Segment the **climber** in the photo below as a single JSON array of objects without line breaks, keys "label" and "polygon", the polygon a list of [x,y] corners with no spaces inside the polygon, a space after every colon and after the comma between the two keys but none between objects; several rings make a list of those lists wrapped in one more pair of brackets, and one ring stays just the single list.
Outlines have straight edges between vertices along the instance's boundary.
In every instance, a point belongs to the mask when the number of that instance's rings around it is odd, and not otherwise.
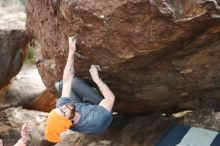
[{"label": "climber", "polygon": [[[30,138],[28,133],[26,124],[25,123],[22,127],[21,132],[21,137],[18,141],[14,146],[27,146],[28,141]],[[3,146],[3,143],[1,139],[0,140],[0,146]]]},{"label": "climber", "polygon": [[82,79],[74,77],[74,56],[76,48],[76,41],[73,37],[69,37],[69,52],[63,75],[63,82],[58,82],[54,85],[58,91],[62,91],[61,96],[57,101],[56,108],[52,110],[49,114],[47,121],[47,126],[45,132],[45,138],[47,139],[41,142],[45,145],[54,145],[58,142],[61,141],[60,134],[67,129],[86,134],[100,134],[106,131],[112,121],[112,108],[115,100],[115,96],[106,84],[102,80],[99,76],[98,71],[98,66],[92,64],[89,71],[93,81],[98,87],[102,94],[101,94],[93,87],[89,85]]}]

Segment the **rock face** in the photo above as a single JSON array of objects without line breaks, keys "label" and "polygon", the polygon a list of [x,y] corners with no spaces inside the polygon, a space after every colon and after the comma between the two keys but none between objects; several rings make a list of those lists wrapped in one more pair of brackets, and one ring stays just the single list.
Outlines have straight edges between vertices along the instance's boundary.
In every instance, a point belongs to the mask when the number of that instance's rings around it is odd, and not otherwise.
[{"label": "rock face", "polygon": [[51,111],[51,107],[55,107],[56,103],[56,99],[57,99],[54,94],[53,94],[48,90],[43,91],[33,102],[32,100],[32,103],[26,108],[29,108],[35,110],[47,112],[50,112]]},{"label": "rock face", "polygon": [[[0,71],[0,75],[1,73],[0,80],[0,88],[1,92],[2,90],[6,91],[5,86],[9,84],[11,80],[20,70],[24,61],[27,49],[28,39],[29,37],[27,33],[24,28],[24,25],[12,20],[5,20],[1,19],[0,22]],[[1,94],[3,96],[5,92]]]},{"label": "rock face", "polygon": [[129,145],[130,146],[155,146],[155,145],[157,141],[169,128],[178,123],[182,123],[180,119],[167,118],[161,117],[160,116],[155,114],[156,115],[144,116],[135,116],[129,117],[115,116],[114,119],[115,120],[112,124],[109,130],[104,135],[100,136],[84,136],[81,141],[82,141],[82,145],[92,145],[96,146],[100,145],[107,146],[112,146],[116,145],[125,146]]},{"label": "rock face", "polygon": [[[105,134],[97,136],[85,135],[69,131],[62,134],[62,141],[55,146],[96,146],[100,145],[105,146],[113,146],[117,145],[124,146],[154,146],[156,141],[171,127],[178,124],[186,124],[192,126],[198,126],[202,128],[206,128],[211,130],[220,131],[220,112],[214,112],[211,110],[204,109],[191,113],[185,117],[179,118],[167,117],[163,117],[158,114],[147,115],[123,116],[115,115],[112,123],[110,127]],[[13,146],[20,137],[20,130],[22,125],[26,122],[27,124],[31,139],[29,145],[30,146],[39,146],[42,139],[43,139],[46,122],[47,113],[44,113],[30,110],[26,110],[18,107],[19,108],[9,108],[4,110],[0,112],[0,139],[3,139],[4,146]]]},{"label": "rock face", "polygon": [[[163,133],[166,130],[171,126],[181,121],[183,119],[178,119],[159,117],[161,116],[157,114],[147,116],[133,116],[131,117],[115,116],[113,122],[111,126],[105,134],[97,136],[88,136],[74,132],[68,131],[62,134],[62,141],[55,146],[69,146],[100,145],[104,146],[115,145],[144,145],[148,144],[148,146],[153,146],[155,142]],[[4,110],[0,112],[0,139],[3,139],[4,146],[11,146],[16,143],[16,142],[20,137],[20,129],[22,125],[26,122],[28,127],[28,130],[31,136],[30,146],[39,146],[42,139],[43,139],[45,126],[46,126],[46,120],[47,114],[45,113],[30,110],[26,110],[18,107],[19,108],[9,108]],[[142,136],[138,136],[137,132],[138,133],[142,133]],[[133,123],[139,123],[138,125]],[[136,138],[130,138],[134,136]],[[149,124],[151,126],[149,129]],[[148,135],[148,138],[145,137]]]},{"label": "rock face", "polygon": [[69,0],[37,1],[33,0],[29,0],[26,7],[27,15],[27,29],[34,35],[41,45],[41,54],[38,64],[38,68],[45,84],[48,88],[53,89],[53,85],[55,80],[61,79],[68,51],[67,40],[68,36],[76,36],[77,40],[76,71],[78,76],[81,76],[90,80],[88,72],[90,64],[99,64],[101,67],[101,76],[110,87],[116,95],[117,101],[115,107],[115,111],[124,112],[139,112],[154,111],[173,107],[186,108],[199,108],[205,105],[202,103],[217,103],[214,101],[219,100],[220,74],[220,43],[219,39],[220,35],[220,0],[134,0],[130,1],[124,0],[106,0],[102,1],[88,0],[81,1]]},{"label": "rock face", "polygon": [[39,142],[43,139],[46,122],[47,113],[45,113],[34,111],[27,110],[20,108],[9,108],[0,112],[1,117],[0,122],[0,137],[3,141],[4,142],[4,146],[11,146],[15,144],[18,139],[20,139],[20,130],[23,124],[26,123],[27,123],[29,133],[31,134],[31,142],[30,146],[39,146]]}]

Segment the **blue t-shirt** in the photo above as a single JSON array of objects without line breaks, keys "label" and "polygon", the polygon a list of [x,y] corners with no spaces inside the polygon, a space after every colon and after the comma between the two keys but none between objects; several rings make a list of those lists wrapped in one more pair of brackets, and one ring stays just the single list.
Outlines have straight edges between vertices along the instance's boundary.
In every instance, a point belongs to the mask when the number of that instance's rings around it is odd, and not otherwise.
[{"label": "blue t-shirt", "polygon": [[77,123],[70,127],[71,130],[76,131],[81,133],[90,134],[100,134],[106,131],[107,127],[108,128],[112,121],[112,113],[108,111],[103,107],[98,105],[93,105],[86,103],[72,103],[70,98],[68,98],[62,97],[57,100],[57,105],[55,106],[59,107],[66,104],[74,104],[76,112],[77,112],[81,115],[80,119]]}]

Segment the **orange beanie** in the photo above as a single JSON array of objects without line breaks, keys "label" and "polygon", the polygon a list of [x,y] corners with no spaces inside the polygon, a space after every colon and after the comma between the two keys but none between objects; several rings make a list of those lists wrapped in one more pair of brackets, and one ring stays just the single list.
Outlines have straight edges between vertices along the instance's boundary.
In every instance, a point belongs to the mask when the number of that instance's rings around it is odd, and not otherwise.
[{"label": "orange beanie", "polygon": [[51,142],[57,143],[58,142],[61,140],[60,135],[64,130],[65,132],[65,130],[70,128],[71,125],[72,127],[72,122],[63,116],[60,115],[53,110],[49,113],[49,115],[47,121],[47,126],[45,132],[46,139]]}]

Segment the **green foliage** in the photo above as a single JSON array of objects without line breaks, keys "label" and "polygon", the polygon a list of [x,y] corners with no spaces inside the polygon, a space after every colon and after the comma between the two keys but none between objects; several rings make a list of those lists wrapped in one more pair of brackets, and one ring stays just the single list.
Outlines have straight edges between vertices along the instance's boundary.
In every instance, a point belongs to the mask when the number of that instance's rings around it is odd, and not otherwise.
[{"label": "green foliage", "polygon": [[34,63],[34,49],[31,45],[28,49],[28,50],[25,61],[26,63],[30,63],[30,64]]}]

